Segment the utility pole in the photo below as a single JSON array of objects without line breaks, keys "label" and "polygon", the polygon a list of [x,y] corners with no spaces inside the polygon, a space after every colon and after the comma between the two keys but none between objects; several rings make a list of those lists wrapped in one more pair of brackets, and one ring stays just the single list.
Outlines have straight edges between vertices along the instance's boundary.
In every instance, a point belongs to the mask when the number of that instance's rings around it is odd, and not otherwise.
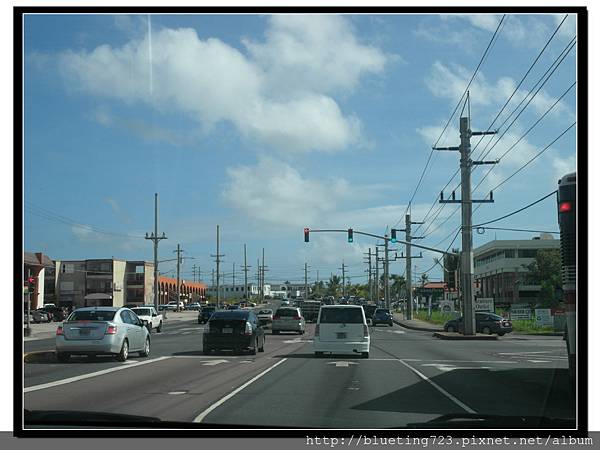
[{"label": "utility pole", "polygon": [[248,300],[249,300],[248,289],[248,268],[252,266],[247,266],[246,251],[246,244],[244,244],[244,298]]},{"label": "utility pole", "polygon": [[412,276],[411,271],[412,263],[412,259],[418,258],[422,258],[422,253],[418,256],[412,256],[412,248],[411,241],[414,239],[423,239],[423,237],[412,236],[411,227],[412,224],[422,224],[425,222],[417,222],[411,221],[411,215],[406,213],[405,220],[405,229],[397,230],[398,231],[405,231],[406,251],[406,256],[396,257],[398,259],[406,258],[406,284],[407,294],[406,317],[407,320],[412,320],[413,306]]},{"label": "utility pole", "polygon": [[[472,203],[493,203],[493,191],[488,199],[480,200],[471,200],[471,171],[473,165],[495,164],[499,161],[471,161],[470,156],[471,151],[470,140],[471,136],[496,134],[496,131],[472,132],[470,128],[470,117],[460,117],[460,135],[461,143],[459,147],[451,147],[433,148],[437,150],[460,151],[461,185],[461,199],[456,201],[454,191],[450,200],[444,200],[442,191],[440,198],[440,203],[461,203],[462,223],[461,281],[463,303],[464,329],[464,335],[474,335],[476,331],[472,280],[473,274],[472,229]],[[470,97],[467,93],[467,102]]]},{"label": "utility pole", "polygon": [[216,258],[216,295],[217,309],[219,308],[220,300],[220,267],[221,257],[226,256],[219,253],[220,245],[219,224],[216,227],[216,236],[217,240],[216,242],[217,246],[216,251],[217,249],[216,255],[212,255],[210,256]]},{"label": "utility pole", "polygon": [[389,286],[389,242],[387,234],[385,235],[386,239],[384,240],[385,244],[385,253],[384,260],[385,258],[384,275],[384,296],[386,308],[390,309]]},{"label": "utility pole", "polygon": [[308,277],[307,279],[308,268],[307,264],[305,261],[304,270],[304,300],[307,301],[308,299]]},{"label": "utility pole", "polygon": [[375,284],[374,286],[375,290],[375,301],[378,306],[379,302],[379,247],[376,246],[375,259]]},{"label": "utility pole", "polygon": [[342,270],[342,297],[346,298],[346,294],[345,275],[345,265],[343,261],[341,268],[338,268]]},{"label": "utility pole", "polygon": [[159,281],[158,266],[158,244],[160,240],[167,239],[163,231],[162,236],[158,237],[158,195],[159,194],[155,193],[155,222],[154,231],[149,237],[147,232],[144,239],[153,240],[154,254],[154,307],[158,312]]},{"label": "utility pole", "polygon": [[265,264],[265,258],[264,247],[262,250],[262,264],[261,291],[261,302],[264,303],[264,294],[265,276],[266,267]]},{"label": "utility pole", "polygon": [[257,297],[260,303],[260,295],[261,277],[261,270],[260,259],[257,258]]},{"label": "utility pole", "polygon": [[194,264],[192,268],[193,270],[193,281],[196,282],[196,264]]},{"label": "utility pole", "polygon": [[316,285],[317,296],[320,296],[319,281],[319,270],[317,270],[316,273]]},{"label": "utility pole", "polygon": [[233,262],[233,266],[232,279],[232,283],[233,291],[235,291],[235,262]]},{"label": "utility pole", "polygon": [[368,255],[368,258],[362,258],[366,260],[365,261],[368,259],[368,270],[367,268],[368,276],[368,286],[369,298],[372,302],[372,271],[371,256],[372,256],[371,252],[371,248],[368,248],[368,253],[364,253],[364,255]]},{"label": "utility pole", "polygon": [[181,296],[180,295],[180,268],[181,258],[180,254],[184,251],[180,249],[180,244],[177,244],[177,250],[174,251],[174,253],[177,253],[177,267],[176,271],[177,273],[176,277],[177,279],[177,283],[176,287],[177,297],[176,302],[177,300],[176,312],[180,312],[180,308],[179,305]]}]

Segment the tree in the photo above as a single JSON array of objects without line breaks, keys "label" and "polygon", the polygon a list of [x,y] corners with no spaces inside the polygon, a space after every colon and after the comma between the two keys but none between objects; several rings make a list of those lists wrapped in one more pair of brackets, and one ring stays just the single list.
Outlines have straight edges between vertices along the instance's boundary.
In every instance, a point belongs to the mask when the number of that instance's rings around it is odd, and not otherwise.
[{"label": "tree", "polygon": [[340,289],[341,285],[341,280],[339,276],[337,275],[333,275],[329,280],[327,283],[327,295],[330,296],[338,297],[338,293]]},{"label": "tree", "polygon": [[400,275],[392,274],[391,279],[392,282],[390,288],[391,292],[391,296],[395,298],[400,298],[402,295],[404,288],[405,290],[406,282],[405,277]]},{"label": "tree", "polygon": [[424,286],[428,281],[428,275],[425,273],[423,273],[420,278],[421,282],[421,285]]},{"label": "tree", "polygon": [[541,289],[538,297],[540,305],[544,307],[554,307],[558,306],[559,301],[556,297],[555,290],[561,287],[561,268],[560,251],[557,249],[542,249],[537,251],[535,261],[527,265],[523,265],[528,271],[526,278],[529,284],[541,285]]}]

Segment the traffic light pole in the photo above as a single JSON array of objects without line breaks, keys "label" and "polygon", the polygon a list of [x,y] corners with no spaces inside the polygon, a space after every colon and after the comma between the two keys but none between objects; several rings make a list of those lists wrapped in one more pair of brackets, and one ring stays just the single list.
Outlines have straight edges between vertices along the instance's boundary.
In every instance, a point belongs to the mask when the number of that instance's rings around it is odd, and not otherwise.
[{"label": "traffic light pole", "polygon": [[30,322],[31,306],[31,290],[29,284],[29,280],[31,276],[31,269],[28,269],[28,274],[27,278],[28,282],[27,297],[27,309],[26,328],[24,332],[25,337],[26,336],[30,336],[31,334]]}]

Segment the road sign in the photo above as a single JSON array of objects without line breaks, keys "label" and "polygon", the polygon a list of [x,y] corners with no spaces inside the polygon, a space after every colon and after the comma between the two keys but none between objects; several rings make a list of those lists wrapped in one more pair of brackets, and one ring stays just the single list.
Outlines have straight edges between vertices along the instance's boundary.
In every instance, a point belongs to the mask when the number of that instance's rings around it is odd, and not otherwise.
[{"label": "road sign", "polygon": [[542,309],[535,309],[535,326],[541,327],[548,326],[552,327],[554,324],[553,317],[551,314],[551,309],[546,308]]},{"label": "road sign", "polygon": [[494,312],[494,299],[492,298],[476,298],[475,303],[475,311],[480,312],[478,311],[487,312]]},{"label": "road sign", "polygon": [[532,318],[532,312],[530,308],[529,307],[525,308],[516,308],[512,307],[510,313],[510,319],[513,320],[531,320]]},{"label": "road sign", "polygon": [[454,311],[454,301],[450,300],[441,300],[439,303],[439,308],[441,312],[446,313],[453,313]]}]

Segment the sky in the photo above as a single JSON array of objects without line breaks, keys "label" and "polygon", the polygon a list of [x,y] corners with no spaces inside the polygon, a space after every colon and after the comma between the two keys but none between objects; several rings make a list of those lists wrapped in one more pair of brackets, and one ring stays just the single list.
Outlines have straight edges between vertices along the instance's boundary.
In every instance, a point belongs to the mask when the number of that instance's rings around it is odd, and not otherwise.
[{"label": "sky", "polygon": [[[402,228],[409,201],[412,220],[426,223],[413,226],[414,236],[426,236],[419,243],[444,250],[460,247],[458,206],[436,204],[439,194],[459,167],[458,152],[431,152],[431,147],[459,145],[458,111],[442,133],[503,16],[499,15],[245,15],[28,15],[24,27],[24,248],[59,260],[105,258],[153,260],[152,243],[143,237],[154,228],[154,193],[159,193],[159,231],[169,238],[160,242],[159,259],[172,259],[178,243],[184,250],[183,278],[192,279],[192,265],[200,268],[204,280],[209,282],[216,252],[216,225],[220,226],[220,251],[228,283],[235,263],[237,280],[242,279],[243,247],[246,243],[251,276],[255,276],[257,263],[264,247],[268,282],[303,281],[305,261],[309,264],[309,281],[339,273],[343,261],[353,282],[366,282],[364,254],[378,242],[359,235],[349,244],[344,234],[311,234],[310,244],[303,241],[303,228],[348,228],[381,235],[391,228]],[[496,137],[472,137],[473,158],[502,159],[497,165],[479,167],[473,171],[474,198],[484,198],[494,188],[494,203],[476,206],[472,223],[481,223],[507,214],[556,190],[558,178],[576,169],[576,124],[576,47],[571,50],[521,114],[512,113],[550,67],[577,34],[573,15],[564,21],[521,85],[517,86],[561,22],[565,15],[506,15],[469,89],[471,127],[475,132],[499,128]],[[497,227],[558,231],[556,206],[552,197],[523,212],[492,225]],[[488,230],[473,236],[475,248],[494,239],[530,239],[539,233]],[[423,251],[423,258],[414,260],[416,276],[427,269],[430,280],[443,276],[432,252]],[[391,263],[391,274],[404,274],[403,259]],[[174,262],[161,263],[160,271],[173,276]],[[458,176],[445,188],[445,198],[458,186]],[[511,101],[494,120],[514,91]],[[428,160],[419,188],[415,190]]]}]

